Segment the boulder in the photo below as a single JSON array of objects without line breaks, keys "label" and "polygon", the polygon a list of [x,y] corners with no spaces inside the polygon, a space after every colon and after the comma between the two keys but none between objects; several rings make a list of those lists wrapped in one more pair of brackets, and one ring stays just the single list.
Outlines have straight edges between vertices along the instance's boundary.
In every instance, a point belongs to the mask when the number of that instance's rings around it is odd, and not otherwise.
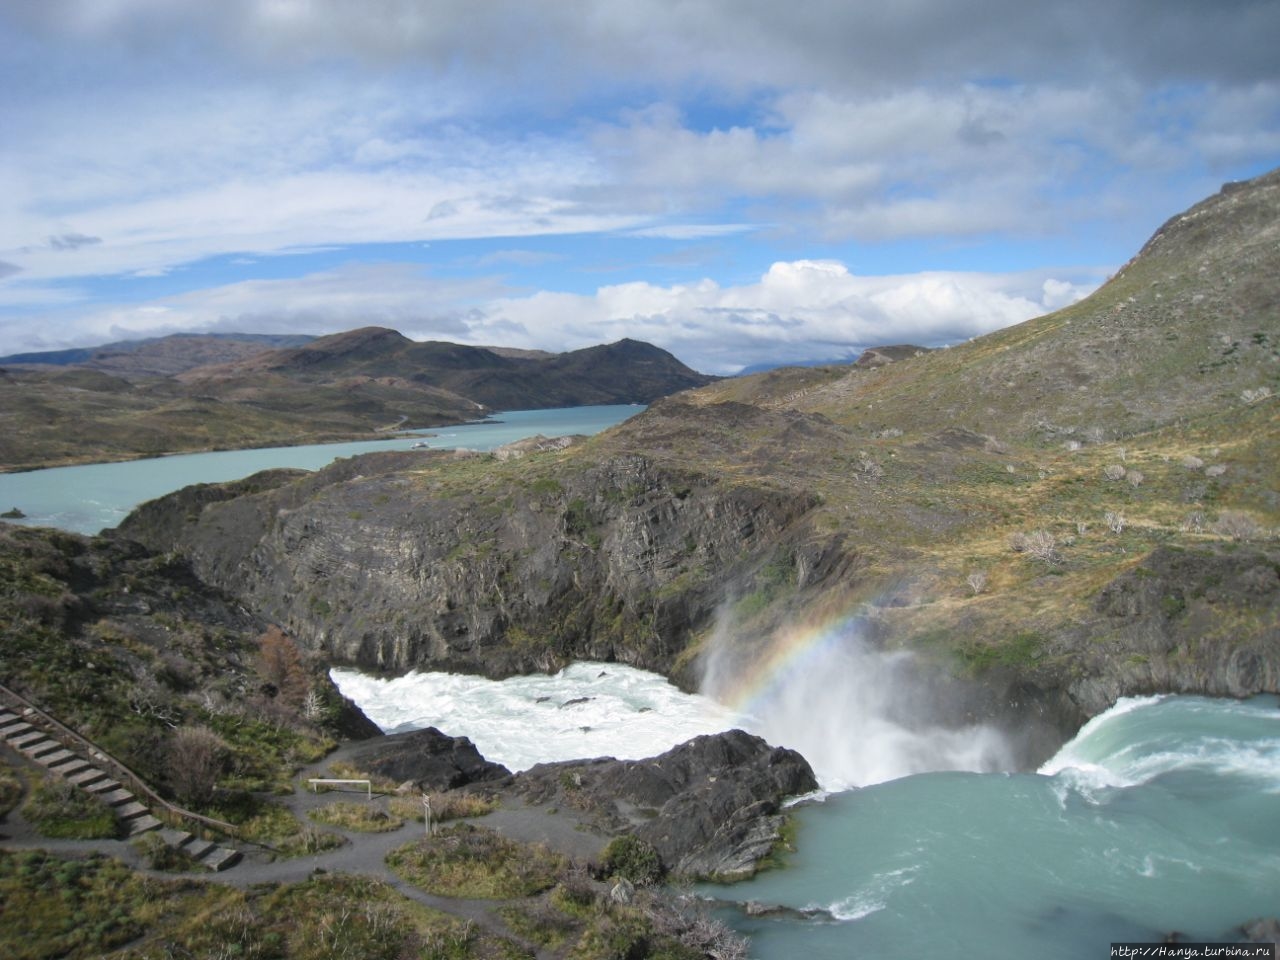
[{"label": "boulder", "polygon": [[374,774],[401,783],[408,782],[419,790],[449,790],[475,783],[496,781],[509,777],[511,772],[502,765],[486,760],[468,738],[448,736],[434,727],[421,730],[379,738],[353,756],[353,764]]},{"label": "boulder", "polygon": [[782,839],[782,800],[815,790],[819,787],[809,763],[794,750],[774,747],[758,737],[736,729],[723,733],[697,737],[657,757],[633,762],[609,758],[541,764],[515,776],[514,786],[527,802],[580,810],[595,826],[611,834],[632,833],[653,845],[668,872],[682,878],[742,879],[751,876]]}]

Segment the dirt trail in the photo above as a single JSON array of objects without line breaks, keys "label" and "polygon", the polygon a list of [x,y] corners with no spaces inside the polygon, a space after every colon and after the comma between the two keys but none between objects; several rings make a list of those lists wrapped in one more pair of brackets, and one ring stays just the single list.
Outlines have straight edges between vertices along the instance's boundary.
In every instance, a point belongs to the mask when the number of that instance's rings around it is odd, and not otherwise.
[{"label": "dirt trail", "polygon": [[[241,844],[245,856],[239,864],[223,872],[161,873],[148,868],[132,844],[125,840],[57,840],[40,837],[16,808],[0,822],[0,849],[41,849],[66,857],[85,857],[95,853],[118,859],[137,871],[159,879],[192,879],[245,889],[262,883],[284,884],[304,882],[318,872],[357,874],[384,881],[406,897],[424,905],[475,923],[491,934],[513,940],[541,957],[550,955],[512,933],[496,912],[506,901],[456,899],[430,894],[401,880],[385,863],[388,852],[425,834],[422,823],[407,823],[396,830],[379,833],[350,831],[326,825],[320,829],[339,834],[347,841],[341,847],[302,857],[276,858],[263,849]],[[575,860],[584,861],[596,857],[607,840],[570,811],[550,813],[547,808],[531,807],[509,792],[503,792],[500,809],[471,821],[523,842],[540,843]],[[307,778],[324,776],[329,765],[343,754],[341,750],[302,770],[295,779],[294,794],[272,799],[291,810],[301,823],[309,823],[308,812],[339,799],[373,804],[385,809],[390,797],[375,792],[370,800],[364,787],[318,793],[307,788]],[[39,770],[10,750],[9,761]]]}]

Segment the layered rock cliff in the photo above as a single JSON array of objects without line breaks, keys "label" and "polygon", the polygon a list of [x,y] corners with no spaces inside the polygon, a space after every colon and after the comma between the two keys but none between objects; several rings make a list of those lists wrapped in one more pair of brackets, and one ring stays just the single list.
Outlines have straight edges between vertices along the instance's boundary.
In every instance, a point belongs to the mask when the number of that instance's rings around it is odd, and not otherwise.
[{"label": "layered rock cliff", "polygon": [[223,586],[335,662],[395,672],[416,668],[450,669],[498,676],[555,669],[577,658],[616,661],[671,674],[681,668],[680,656],[714,617],[717,606],[778,554],[792,560],[787,537],[818,501],[812,494],[789,494],[750,484],[726,484],[690,470],[675,470],[638,455],[611,457],[572,471],[547,472],[548,465],[478,458],[471,464],[440,453],[434,471],[414,470],[423,459],[388,454],[337,463],[311,477],[276,471],[237,485],[192,487],[142,507],[118,531],[159,550],[179,549],[205,580]]}]

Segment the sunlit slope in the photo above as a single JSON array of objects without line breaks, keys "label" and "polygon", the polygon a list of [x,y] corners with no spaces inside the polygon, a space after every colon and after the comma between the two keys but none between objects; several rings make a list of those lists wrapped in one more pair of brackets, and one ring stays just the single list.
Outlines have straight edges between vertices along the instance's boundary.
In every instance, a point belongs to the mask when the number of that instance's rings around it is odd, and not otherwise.
[{"label": "sunlit slope", "polygon": [[955,425],[1004,440],[1051,443],[1072,436],[1111,440],[1241,406],[1247,391],[1280,392],[1280,171],[1243,184],[1234,184],[1166,223],[1129,264],[1092,296],[1071,307],[953,347],[879,367],[781,371],[742,383],[729,382],[698,392],[704,402],[724,397],[821,413],[842,424],[926,433]]}]

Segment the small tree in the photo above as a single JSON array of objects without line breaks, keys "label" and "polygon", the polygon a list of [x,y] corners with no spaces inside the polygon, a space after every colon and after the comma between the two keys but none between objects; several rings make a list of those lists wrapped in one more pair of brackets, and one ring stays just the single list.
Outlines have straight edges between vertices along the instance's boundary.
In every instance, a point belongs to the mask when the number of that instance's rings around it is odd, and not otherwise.
[{"label": "small tree", "polygon": [[1236,510],[1222,510],[1211,526],[1212,532],[1225,536],[1237,541],[1244,541],[1261,538],[1265,532],[1263,527],[1249,514]]},{"label": "small tree", "polygon": [[310,685],[302,655],[293,639],[277,626],[272,625],[259,638],[260,653],[259,658],[261,675],[276,689],[276,695],[291,705],[301,707]]},{"label": "small tree", "polygon": [[227,744],[214,732],[206,727],[183,727],[175,730],[170,740],[168,754],[169,780],[175,794],[182,802],[195,806],[207,803],[213,797],[218,779],[225,770],[229,755]]},{"label": "small tree", "polygon": [[1061,559],[1057,551],[1057,541],[1054,535],[1048,530],[1041,529],[1027,533],[1017,532],[1010,537],[1010,547],[1016,552],[1023,553],[1029,557],[1049,563],[1057,563]]}]

